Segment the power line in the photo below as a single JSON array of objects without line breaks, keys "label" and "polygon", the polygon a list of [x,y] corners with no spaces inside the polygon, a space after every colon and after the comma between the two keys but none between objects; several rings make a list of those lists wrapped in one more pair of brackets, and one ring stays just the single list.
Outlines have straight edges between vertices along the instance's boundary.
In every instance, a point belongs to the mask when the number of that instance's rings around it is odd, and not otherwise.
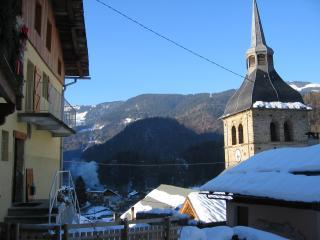
[{"label": "power line", "polygon": [[105,7],[109,8],[111,10],[121,16],[134,23],[144,29],[163,39],[180,48],[195,56],[212,64],[228,72],[237,76],[245,79],[252,82],[250,79],[220,64],[215,61],[208,58],[190,49],[162,34],[150,28],[133,18],[124,13],[119,10],[116,9],[110,5],[100,0],[95,1],[99,3]]},{"label": "power line", "polygon": [[[141,164],[123,163],[98,163],[96,162],[97,165],[106,166],[116,166],[135,167],[155,167],[174,166],[193,166],[210,165],[225,164],[225,162],[204,163],[170,163],[152,164]],[[64,163],[81,164],[86,164],[89,162],[84,162],[68,161],[64,161]]]}]

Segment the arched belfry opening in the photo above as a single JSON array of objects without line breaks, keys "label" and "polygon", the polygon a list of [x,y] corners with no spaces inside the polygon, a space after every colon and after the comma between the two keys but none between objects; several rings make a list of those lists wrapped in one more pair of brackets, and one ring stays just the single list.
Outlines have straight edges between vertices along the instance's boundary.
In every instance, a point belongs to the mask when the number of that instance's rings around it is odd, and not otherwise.
[{"label": "arched belfry opening", "polygon": [[244,141],[243,131],[243,127],[241,123],[238,127],[238,134],[239,144],[242,144]]},{"label": "arched belfry opening", "polygon": [[279,124],[275,122],[271,122],[270,125],[270,140],[273,142],[280,141],[279,126]]},{"label": "arched belfry opening", "polygon": [[231,130],[232,144],[232,145],[236,145],[237,143],[236,131],[236,127],[234,125]]},{"label": "arched belfry opening", "polygon": [[293,141],[293,135],[292,131],[293,131],[291,122],[290,121],[286,121],[284,124],[283,128],[284,130],[284,140],[287,142]]}]

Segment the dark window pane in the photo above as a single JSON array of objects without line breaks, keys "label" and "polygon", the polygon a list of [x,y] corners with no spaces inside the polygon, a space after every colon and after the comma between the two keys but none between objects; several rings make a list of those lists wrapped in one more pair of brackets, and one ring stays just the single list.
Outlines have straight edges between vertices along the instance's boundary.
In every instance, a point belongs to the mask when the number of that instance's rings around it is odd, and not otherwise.
[{"label": "dark window pane", "polygon": [[47,22],[47,26],[46,41],[46,46],[49,51],[51,51],[52,35],[52,25],[48,20]]},{"label": "dark window pane", "polygon": [[41,36],[41,32],[42,18],[42,7],[40,3],[38,2],[36,2],[35,11],[35,26],[34,24],[35,29],[40,36]]}]

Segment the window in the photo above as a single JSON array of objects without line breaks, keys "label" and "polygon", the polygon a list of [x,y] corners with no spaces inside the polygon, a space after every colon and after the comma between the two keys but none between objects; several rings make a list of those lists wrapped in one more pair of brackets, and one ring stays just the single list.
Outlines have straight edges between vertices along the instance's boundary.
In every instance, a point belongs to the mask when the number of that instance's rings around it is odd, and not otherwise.
[{"label": "window", "polygon": [[40,36],[41,36],[42,19],[42,8],[41,4],[37,1],[36,3],[35,10],[35,16],[34,25],[35,29]]},{"label": "window", "polygon": [[8,161],[9,159],[9,132],[4,130],[2,130],[1,145],[1,157],[2,161]]},{"label": "window", "polygon": [[61,61],[62,60],[58,59],[58,74],[61,75],[62,69]]},{"label": "window", "polygon": [[273,142],[281,140],[279,139],[279,135],[278,124],[274,122],[271,122],[270,125],[270,140]]},{"label": "window", "polygon": [[238,206],[237,209],[237,225],[240,226],[248,226],[249,221],[247,220],[249,220],[248,207]]},{"label": "window", "polygon": [[232,139],[232,145],[236,145],[237,144],[236,135],[236,128],[237,127],[233,126],[231,131]]},{"label": "window", "polygon": [[258,65],[265,65],[266,63],[266,58],[264,54],[258,54]]},{"label": "window", "polygon": [[239,144],[242,144],[244,142],[243,138],[244,140],[243,135],[243,127],[241,123],[238,127],[238,136]]},{"label": "window", "polygon": [[42,97],[46,99],[48,102],[49,100],[49,78],[44,72],[43,74],[42,90]]},{"label": "window", "polygon": [[284,137],[286,142],[292,141],[293,140],[292,133],[292,128],[291,124],[287,121],[284,124]]},{"label": "window", "polygon": [[255,56],[250,56],[249,59],[249,67],[254,67],[255,63]]},{"label": "window", "polygon": [[52,25],[48,19],[47,23],[47,27],[46,38],[46,46],[49,51],[51,51],[52,35]]}]

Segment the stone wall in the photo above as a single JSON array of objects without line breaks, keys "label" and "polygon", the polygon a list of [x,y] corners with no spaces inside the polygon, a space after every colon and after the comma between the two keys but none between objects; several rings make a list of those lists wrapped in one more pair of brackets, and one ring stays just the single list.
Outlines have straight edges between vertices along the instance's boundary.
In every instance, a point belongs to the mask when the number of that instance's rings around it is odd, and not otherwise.
[{"label": "stone wall", "polygon": [[[244,161],[255,154],[262,151],[287,146],[307,146],[308,138],[306,134],[309,130],[308,115],[307,117],[308,112],[305,110],[281,109],[252,109],[227,117],[223,119],[224,131],[225,160],[226,168],[236,165],[242,161]],[[270,123],[275,122],[279,137],[279,141],[271,142]],[[291,127],[292,141],[285,141],[284,132],[284,124],[287,120]],[[239,137],[238,128],[241,123],[243,127],[243,143],[239,145]],[[236,132],[237,140],[235,145],[232,145],[232,135],[231,130],[234,125],[237,131]]]}]

